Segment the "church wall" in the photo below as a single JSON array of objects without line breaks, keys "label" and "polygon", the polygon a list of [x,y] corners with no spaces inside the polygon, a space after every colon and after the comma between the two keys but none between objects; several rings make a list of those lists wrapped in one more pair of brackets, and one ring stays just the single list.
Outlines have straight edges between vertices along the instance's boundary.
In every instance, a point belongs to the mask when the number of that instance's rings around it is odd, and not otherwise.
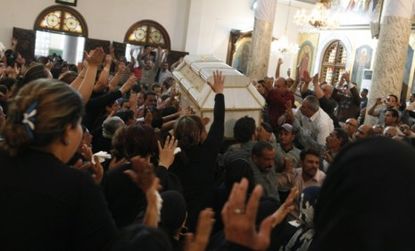
[{"label": "church wall", "polygon": [[[371,69],[373,70],[377,44],[377,40],[371,38],[371,33],[369,29],[365,30],[347,30],[325,31],[321,31],[319,35],[319,44],[316,50],[316,57],[314,66],[312,72],[314,73],[318,73],[320,69],[323,55],[325,50],[327,46],[331,41],[339,39],[343,42],[347,49],[348,57],[346,68],[353,75],[353,65],[355,61],[356,51],[358,48],[364,45],[369,45],[373,50],[371,64]],[[413,88],[415,65],[415,57],[413,57],[412,62],[409,62],[410,67],[409,74],[405,77],[408,81],[408,91],[407,96],[408,98]],[[410,39],[409,45],[415,50],[415,33],[412,33]]]},{"label": "church wall", "polygon": [[[253,29],[254,21],[254,12],[251,7],[253,1],[229,0],[225,1],[219,0],[200,0],[198,1],[192,1],[190,8],[189,25],[187,33],[186,50],[192,54],[212,54],[225,61],[228,48],[229,34],[232,29],[238,29],[242,31],[249,31]],[[297,2],[289,7],[289,1],[278,1],[273,31],[273,37],[278,38],[285,34],[285,28],[287,23],[287,36],[290,42],[296,42],[299,29],[292,21],[295,12],[301,8],[309,9],[313,6],[306,4]],[[295,61],[297,55],[289,54],[282,54],[274,49],[271,53],[268,70],[268,76],[274,76],[278,58],[282,56],[284,63],[281,68],[281,75],[286,77],[286,71]]]},{"label": "church wall", "polygon": [[[168,31],[171,41],[172,49],[175,50],[183,51],[185,47],[185,38],[187,29],[188,15],[190,0],[165,0],[161,1],[147,0],[119,0],[115,1],[111,0],[78,0],[78,4],[74,8],[83,15],[87,23],[90,38],[100,39],[114,41],[123,42],[125,34],[130,26],[136,22],[145,19],[151,19],[161,24]],[[6,47],[10,47],[10,41],[13,27],[29,29],[33,29],[34,23],[37,16],[42,10],[52,5],[55,5],[55,1],[51,0],[36,1],[30,0],[20,0],[18,1],[8,1],[2,5],[2,18],[0,24],[0,40]]]},{"label": "church wall", "polygon": [[[254,22],[254,12],[251,7],[253,1],[229,0],[225,1],[219,0],[165,0],[161,1],[145,0],[116,0],[78,0],[77,6],[73,7],[83,15],[87,23],[90,38],[122,42],[126,32],[131,25],[140,20],[147,19],[155,20],[165,27],[171,37],[172,50],[187,51],[193,54],[212,54],[225,61],[228,47],[229,33],[232,29],[252,30]],[[54,0],[35,1],[31,0],[21,0],[19,1],[10,1],[2,6],[8,6],[2,13],[2,19],[0,25],[0,42],[9,47],[13,27],[32,29],[37,15],[44,9],[55,4]],[[287,24],[286,34],[291,42],[296,42],[299,30],[297,26],[292,22],[292,18],[298,9],[303,8],[309,9],[311,5],[293,2],[292,6],[288,7],[289,1],[281,1],[277,4],[277,8],[273,32],[274,37],[278,38],[285,34],[285,28]],[[282,57],[284,61],[281,71],[281,76],[286,76],[286,70],[296,64],[296,55],[288,54],[283,55],[274,49],[271,54],[268,73],[269,77],[274,75],[278,57]],[[287,17],[291,18],[288,22]]]}]

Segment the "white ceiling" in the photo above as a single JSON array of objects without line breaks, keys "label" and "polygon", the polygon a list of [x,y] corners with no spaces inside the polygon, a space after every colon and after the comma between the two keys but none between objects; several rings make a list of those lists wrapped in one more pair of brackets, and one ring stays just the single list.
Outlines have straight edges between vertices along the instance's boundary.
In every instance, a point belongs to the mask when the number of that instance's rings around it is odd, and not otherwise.
[{"label": "white ceiling", "polygon": [[287,4],[287,5],[290,4],[293,6],[300,7],[304,7],[308,6],[313,5],[318,2],[320,1],[318,0],[277,0],[278,3]]}]

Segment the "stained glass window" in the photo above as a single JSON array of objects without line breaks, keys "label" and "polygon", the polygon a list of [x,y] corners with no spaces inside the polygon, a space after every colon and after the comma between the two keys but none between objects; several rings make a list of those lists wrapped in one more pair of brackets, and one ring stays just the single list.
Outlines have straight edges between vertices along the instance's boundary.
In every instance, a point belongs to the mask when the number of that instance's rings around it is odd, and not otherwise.
[{"label": "stained glass window", "polygon": [[61,22],[61,16],[62,12],[60,11],[55,11],[50,13],[45,16],[40,24],[41,27],[43,28],[55,30],[60,30]]},{"label": "stained glass window", "polygon": [[52,31],[58,31],[66,33],[73,35],[78,35],[87,37],[87,29],[86,24],[82,16],[75,10],[71,8],[63,6],[53,6],[46,9],[40,13],[36,21],[35,25],[35,29],[39,30]]},{"label": "stained glass window", "polygon": [[320,75],[327,83],[334,85],[339,81],[339,78],[345,71],[347,59],[347,52],[344,45],[340,40],[336,40],[331,43],[327,48],[324,54]]},{"label": "stained glass window", "polygon": [[125,42],[128,43],[138,45],[150,45],[155,47],[159,46],[166,49],[170,49],[170,39],[167,32],[161,25],[156,22],[149,20],[145,20],[138,22],[131,26],[127,32],[125,38]]},{"label": "stained glass window", "polygon": [[160,44],[164,44],[164,40],[162,35],[160,31],[157,29],[153,27],[150,27],[150,31],[149,42],[152,43]]},{"label": "stained glass window", "polygon": [[138,27],[137,29],[133,31],[129,37],[129,41],[144,42],[146,42],[147,36],[147,26],[140,26],[142,27]]},{"label": "stained glass window", "polygon": [[64,19],[63,30],[66,31],[74,32],[78,33],[82,33],[82,28],[80,22],[74,16],[67,12],[65,12],[64,15]]}]

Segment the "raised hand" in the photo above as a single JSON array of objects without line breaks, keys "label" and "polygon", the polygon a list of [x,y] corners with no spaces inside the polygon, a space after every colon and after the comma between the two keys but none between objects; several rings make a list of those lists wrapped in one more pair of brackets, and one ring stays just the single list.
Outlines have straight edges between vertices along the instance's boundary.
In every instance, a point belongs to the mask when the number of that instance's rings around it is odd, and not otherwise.
[{"label": "raised hand", "polygon": [[94,65],[96,66],[100,64],[103,60],[105,56],[105,53],[102,47],[98,47],[98,48],[92,50],[88,53],[85,52],[85,60],[87,61],[88,65]]},{"label": "raised hand", "polygon": [[295,201],[299,194],[299,191],[297,187],[293,187],[290,192],[290,193],[285,201],[278,209],[275,213],[270,216],[272,219],[272,227],[274,227],[283,221],[286,216],[295,209]]},{"label": "raised hand", "polygon": [[92,177],[97,184],[100,184],[102,180],[104,172],[104,170],[101,163],[100,164],[99,157],[97,156],[93,156],[94,160],[95,163],[92,163],[91,168],[90,168],[93,172]]},{"label": "raised hand", "polygon": [[138,93],[132,92],[131,91],[130,96],[128,101],[129,107],[131,110],[136,111],[138,107]]},{"label": "raised hand", "polygon": [[315,85],[319,83],[319,77],[318,73],[314,75],[312,79],[312,83]]},{"label": "raised hand", "polygon": [[342,78],[343,79],[347,82],[350,82],[350,76],[349,72],[345,71],[347,72],[343,73]]},{"label": "raised hand", "polygon": [[276,221],[272,215],[263,220],[258,231],[255,224],[259,204],[259,200],[262,195],[263,191],[261,186],[256,186],[249,199],[248,203],[245,205],[248,183],[247,179],[243,178],[240,183],[235,183],[228,199],[222,211],[222,217],[224,224],[224,231],[226,240],[254,250],[266,250],[270,243],[270,235],[274,221]]},{"label": "raised hand", "polygon": [[120,62],[118,65],[118,67],[117,74],[121,74],[126,72],[126,68],[127,68],[124,62]]},{"label": "raised hand", "polygon": [[376,103],[374,104],[378,105],[382,104],[382,98],[377,98],[376,101]]},{"label": "raised hand", "polygon": [[186,237],[186,241],[184,245],[184,251],[204,251],[209,241],[210,234],[213,226],[214,220],[214,213],[212,209],[208,208],[200,212],[197,226],[196,233],[195,235],[191,234],[187,234]]},{"label": "raised hand", "polygon": [[154,178],[151,185],[147,191],[144,193],[146,194],[147,206],[144,217],[143,221],[144,225],[148,226],[149,227],[157,228],[160,217],[161,203],[158,201],[161,199],[158,190],[160,186],[159,184],[159,180],[158,178]]},{"label": "raised hand", "polygon": [[105,55],[105,65],[110,66],[111,66],[111,65],[113,58],[110,54],[106,54],[108,55]]},{"label": "raised hand", "polygon": [[162,148],[160,141],[158,141],[159,157],[159,165],[164,167],[168,169],[171,165],[173,162],[175,157],[174,152],[178,144],[178,142],[173,135],[172,137],[168,136],[165,141],[164,145]]},{"label": "raised hand", "polygon": [[133,74],[131,74],[127,81],[124,83],[120,89],[120,90],[122,93],[123,94],[127,92],[137,83],[137,79],[135,75]]},{"label": "raised hand", "polygon": [[144,158],[140,156],[136,156],[131,159],[131,169],[129,170],[124,171],[124,173],[128,175],[135,184],[145,193],[150,189],[152,185],[155,178],[152,168],[148,160],[149,159]]},{"label": "raised hand", "polygon": [[213,84],[209,82],[208,83],[212,89],[215,93],[223,93],[224,87],[224,77],[220,71],[214,71],[213,74]]},{"label": "raised hand", "polygon": [[326,151],[323,155],[323,159],[325,159],[328,163],[332,163],[334,159],[332,155],[329,151]]},{"label": "raised hand", "polygon": [[112,158],[109,164],[109,170],[116,169],[120,167],[126,163],[129,162],[124,158],[122,158],[118,160],[119,159],[113,158]]},{"label": "raised hand", "polygon": [[278,58],[278,65],[282,65],[283,63],[283,62],[282,58]]}]

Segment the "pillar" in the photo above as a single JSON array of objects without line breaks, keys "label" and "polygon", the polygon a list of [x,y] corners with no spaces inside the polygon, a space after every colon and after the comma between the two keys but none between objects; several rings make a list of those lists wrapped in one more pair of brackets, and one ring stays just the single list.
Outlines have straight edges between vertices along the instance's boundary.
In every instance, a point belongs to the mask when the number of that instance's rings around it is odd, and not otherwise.
[{"label": "pillar", "polygon": [[[414,0],[386,0],[384,3],[383,14],[374,65],[374,69],[371,88],[369,94],[368,106],[367,111],[374,104],[377,98],[393,94],[400,98],[407,51],[411,29],[411,19]],[[374,124],[377,119],[367,114],[365,123]]]},{"label": "pillar", "polygon": [[276,0],[258,0],[258,4],[255,13],[255,20],[249,59],[248,62],[247,74],[251,79],[255,79],[257,80],[262,79],[267,75],[271,46],[272,39],[273,25],[275,17],[276,5]]}]

